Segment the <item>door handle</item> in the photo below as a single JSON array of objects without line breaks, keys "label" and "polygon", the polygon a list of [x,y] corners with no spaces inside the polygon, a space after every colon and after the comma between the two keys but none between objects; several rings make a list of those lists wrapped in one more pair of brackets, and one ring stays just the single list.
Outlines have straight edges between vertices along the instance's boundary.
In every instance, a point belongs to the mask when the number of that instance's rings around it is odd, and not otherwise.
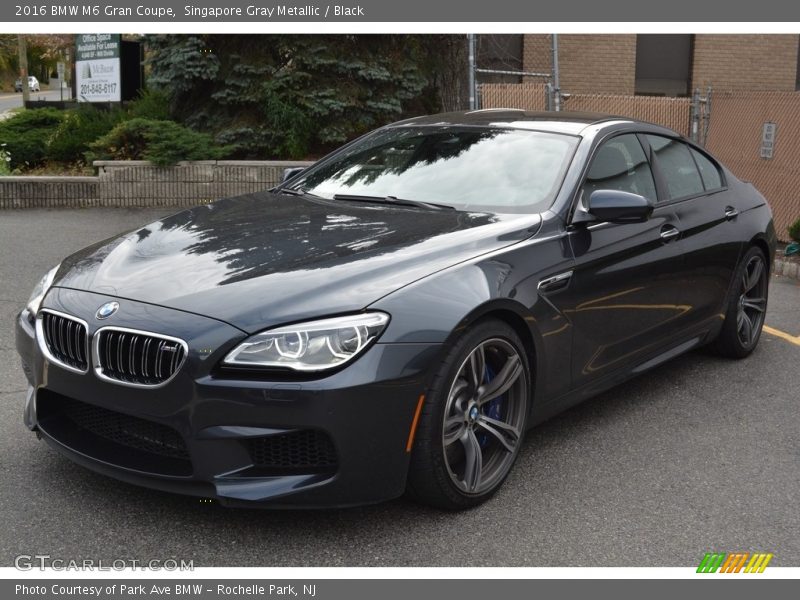
[{"label": "door handle", "polygon": [[661,230],[660,234],[661,240],[665,243],[672,241],[680,236],[680,231],[676,228],[672,226],[666,226]]},{"label": "door handle", "polygon": [[540,292],[549,293],[561,290],[567,287],[573,273],[572,271],[568,271],[539,281],[537,288]]},{"label": "door handle", "polygon": [[739,211],[733,207],[729,206],[725,208],[725,219],[730,221],[730,220],[734,219],[739,215]]}]

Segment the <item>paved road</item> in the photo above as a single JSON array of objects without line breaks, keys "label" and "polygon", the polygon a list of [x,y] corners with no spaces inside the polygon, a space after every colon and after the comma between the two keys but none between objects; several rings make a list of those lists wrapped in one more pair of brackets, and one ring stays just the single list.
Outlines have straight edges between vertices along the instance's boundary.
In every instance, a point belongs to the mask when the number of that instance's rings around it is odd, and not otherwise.
[{"label": "paved road", "polygon": [[[680,566],[695,565],[707,550],[775,552],[772,565],[800,566],[800,411],[798,405],[800,347],[773,335],[765,335],[757,352],[743,363],[725,360],[694,352],[563,414],[531,432],[510,479],[492,502],[470,512],[450,515],[400,500],[378,506],[338,511],[282,512],[226,509],[188,498],[131,487],[89,472],[54,454],[22,426],[23,376],[14,352],[11,320],[42,273],[70,251],[163,214],[156,211],[78,210],[60,211],[0,212],[0,516],[0,566],[10,566],[17,554],[47,553],[60,558],[185,558],[200,566]],[[772,281],[769,325],[800,336],[800,284],[776,278]]]},{"label": "paved road", "polygon": [[[0,113],[23,105],[22,93],[0,93]],[[31,92],[30,96],[31,100],[60,100],[62,97],[59,90],[48,90],[42,89],[42,92]],[[64,100],[69,99],[70,89],[64,89]]]}]

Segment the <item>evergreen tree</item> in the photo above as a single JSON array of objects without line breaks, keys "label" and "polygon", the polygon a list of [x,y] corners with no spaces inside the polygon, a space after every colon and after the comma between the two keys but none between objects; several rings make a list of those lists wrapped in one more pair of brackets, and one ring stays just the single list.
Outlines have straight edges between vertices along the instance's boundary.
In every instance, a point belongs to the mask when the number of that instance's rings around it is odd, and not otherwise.
[{"label": "evergreen tree", "polygon": [[193,128],[213,134],[216,142],[234,147],[236,156],[264,158],[299,158],[321,153],[380,125],[414,114],[437,111],[440,107],[433,74],[444,68],[435,49],[442,44],[453,44],[453,36],[357,35],[150,35],[146,39],[150,72],[149,82],[169,94],[172,116]]}]

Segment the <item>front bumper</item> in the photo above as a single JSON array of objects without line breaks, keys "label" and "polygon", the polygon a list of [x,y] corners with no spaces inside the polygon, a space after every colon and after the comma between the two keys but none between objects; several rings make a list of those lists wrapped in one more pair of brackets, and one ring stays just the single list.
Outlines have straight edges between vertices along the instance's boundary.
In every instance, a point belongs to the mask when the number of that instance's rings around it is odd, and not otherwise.
[{"label": "front bumper", "polygon": [[[99,379],[92,370],[77,374],[49,361],[40,349],[27,311],[19,314],[16,326],[16,345],[29,381],[24,422],[60,453],[89,468],[124,481],[158,489],[218,499],[222,504],[278,506],[343,506],[371,503],[395,498],[404,492],[409,457],[406,447],[416,405],[441,346],[434,344],[376,344],[347,368],[321,379],[294,381],[223,375],[215,368],[224,355],[247,334],[223,322],[193,314],[98,294],[54,287],[42,306],[86,320],[90,337],[100,324],[122,326],[178,337],[188,342],[188,358],[178,374],[163,387],[151,389],[132,388]],[[107,321],[97,322],[93,315],[97,307],[111,299],[120,301],[120,311]]]}]

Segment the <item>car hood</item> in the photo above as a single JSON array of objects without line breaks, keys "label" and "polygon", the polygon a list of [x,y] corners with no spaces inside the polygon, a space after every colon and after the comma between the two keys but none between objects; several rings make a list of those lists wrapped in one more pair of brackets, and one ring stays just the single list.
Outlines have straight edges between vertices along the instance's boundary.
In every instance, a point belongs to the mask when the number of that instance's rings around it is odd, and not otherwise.
[{"label": "car hood", "polygon": [[378,299],[414,281],[449,266],[529,237],[541,221],[537,215],[503,215],[445,210],[440,211],[282,195],[262,192],[219,201],[181,212],[87,248],[64,261],[56,279],[56,286],[96,292],[196,313],[219,319],[248,332],[302,319],[361,310]]}]

